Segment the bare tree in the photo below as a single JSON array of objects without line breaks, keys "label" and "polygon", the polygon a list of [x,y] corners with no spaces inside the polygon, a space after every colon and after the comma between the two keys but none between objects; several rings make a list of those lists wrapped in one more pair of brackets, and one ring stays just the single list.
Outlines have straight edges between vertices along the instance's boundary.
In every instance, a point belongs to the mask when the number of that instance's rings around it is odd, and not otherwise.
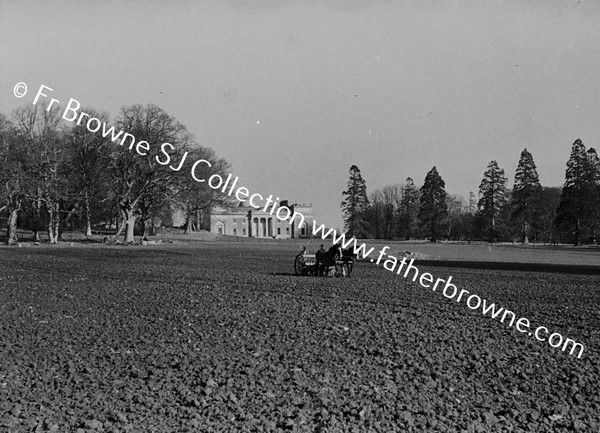
[{"label": "bare tree", "polygon": [[387,239],[393,239],[394,235],[397,230],[397,213],[402,194],[402,186],[398,184],[393,185],[388,185],[383,188],[381,192],[383,200],[383,236]]},{"label": "bare tree", "polygon": [[367,223],[370,233],[370,235],[376,239],[382,238],[384,230],[383,228],[384,204],[384,198],[381,190],[376,190],[368,196],[368,206],[366,211]]},{"label": "bare tree", "polygon": [[17,243],[17,234],[16,236],[18,215],[24,206],[25,194],[25,177],[22,163],[23,153],[19,146],[20,142],[14,138],[14,132],[9,120],[5,115],[0,113],[0,166],[3,168],[0,171],[0,181],[2,188],[0,198],[0,212],[5,211],[7,216],[7,223],[6,244],[11,245]]},{"label": "bare tree", "polygon": [[464,208],[464,201],[462,197],[455,194],[448,194],[447,192],[446,199],[448,214],[445,221],[447,238],[450,239],[454,238],[459,239],[462,237],[463,227],[463,219],[461,218]]},{"label": "bare tree", "polygon": [[[151,197],[161,196],[170,193],[172,180],[181,160],[187,157],[188,144],[193,140],[184,125],[155,105],[124,107],[117,122],[118,127],[133,137],[122,141],[120,145],[114,145],[111,157],[111,170],[114,177],[113,187],[122,216],[121,224],[117,233],[117,238],[125,230],[124,243],[134,242],[134,227],[139,217],[147,218],[149,213],[142,214],[140,206],[143,199],[149,204]],[[161,150],[165,150],[173,162],[164,164],[158,162],[167,158]],[[142,140],[146,143],[139,153],[135,150]],[[137,142],[130,150],[127,145],[134,140]],[[169,143],[171,147],[163,147],[164,143]]]},{"label": "bare tree", "polygon": [[472,214],[476,213],[477,207],[477,200],[473,191],[469,191],[468,202],[468,209],[467,213]]},{"label": "bare tree", "polygon": [[[110,162],[109,155],[111,151],[111,143],[99,133],[93,133],[83,124],[73,126],[69,131],[66,143],[70,152],[69,159],[69,181],[72,195],[83,210],[85,222],[85,230],[86,236],[92,236],[92,204],[94,200],[101,200],[103,195],[106,199],[109,177],[108,169]],[[97,118],[102,122],[108,122],[108,113],[98,112],[90,107],[83,110],[93,118]]]},{"label": "bare tree", "polygon": [[[13,114],[16,132],[16,139],[22,141],[22,149],[27,159],[22,166],[27,177],[27,187],[25,194],[31,204],[34,220],[39,223],[43,210],[47,215],[47,227],[50,244],[57,243],[59,235],[60,221],[60,216],[64,204],[63,195],[66,184],[64,163],[66,159],[63,149],[64,134],[60,127],[60,111],[59,107],[47,108],[45,104],[26,105],[16,110]],[[34,230],[34,239],[39,240],[39,226],[35,225]]]},{"label": "bare tree", "polygon": [[215,174],[225,178],[230,166],[224,159],[217,157],[215,153],[211,148],[203,147],[194,143],[189,153],[189,158],[193,161],[203,160],[208,162],[210,166],[206,163],[199,164],[194,172],[195,178],[206,181],[200,182],[192,179],[187,172],[179,176],[175,185],[172,200],[176,207],[183,211],[185,215],[185,233],[188,234],[201,229],[201,219],[208,209],[216,205],[226,206],[234,204],[233,199],[220,191],[210,188],[207,181],[210,177]]}]

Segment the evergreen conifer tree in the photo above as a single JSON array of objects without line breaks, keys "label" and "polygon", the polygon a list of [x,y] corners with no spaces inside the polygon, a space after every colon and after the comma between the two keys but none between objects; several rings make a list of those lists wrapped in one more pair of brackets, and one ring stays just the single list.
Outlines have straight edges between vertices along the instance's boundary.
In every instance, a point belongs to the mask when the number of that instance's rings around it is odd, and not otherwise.
[{"label": "evergreen conifer tree", "polygon": [[506,202],[506,187],[507,179],[504,174],[504,170],[500,168],[494,159],[488,165],[479,188],[479,200],[478,205],[480,214],[483,218],[490,242],[492,242],[497,238],[498,230],[498,218]]},{"label": "evergreen conifer tree", "polygon": [[588,177],[587,181],[590,189],[589,196],[590,215],[589,222],[590,238],[596,243],[600,241],[599,237],[600,233],[600,160],[595,149],[590,147],[587,152],[588,170]]},{"label": "evergreen conifer tree", "polygon": [[341,203],[341,207],[344,215],[344,230],[347,235],[357,237],[365,237],[367,234],[367,226],[365,218],[365,214],[368,208],[368,201],[366,189],[366,184],[357,165],[351,165],[349,172],[350,176],[347,185],[347,189],[342,194],[344,198]]},{"label": "evergreen conifer tree", "polygon": [[447,207],[446,200],[445,183],[434,166],[427,174],[423,185],[420,190],[420,206],[418,215],[422,226],[425,231],[430,237],[431,242],[435,242],[441,232],[441,225],[444,219],[447,215]]},{"label": "evergreen conifer tree", "polygon": [[402,197],[399,204],[398,214],[399,218],[399,235],[406,239],[410,239],[415,233],[415,227],[419,205],[419,192],[414,183],[413,178],[409,177],[406,179],[406,183],[402,188]]},{"label": "evergreen conifer tree", "polygon": [[539,225],[541,214],[540,201],[542,188],[539,181],[539,177],[531,153],[524,149],[521,153],[520,159],[516,170],[511,205],[512,209],[511,218],[518,228],[519,227],[521,238],[523,243],[527,243],[529,237],[534,231],[539,229]]},{"label": "evergreen conifer tree", "polygon": [[572,145],[570,157],[567,163],[567,168],[565,174],[565,180],[555,218],[555,225],[562,232],[572,236],[574,245],[579,245],[582,235],[593,220],[598,206],[594,199],[594,195],[597,190],[598,166],[596,153],[593,149],[588,153],[582,141],[578,138]]}]

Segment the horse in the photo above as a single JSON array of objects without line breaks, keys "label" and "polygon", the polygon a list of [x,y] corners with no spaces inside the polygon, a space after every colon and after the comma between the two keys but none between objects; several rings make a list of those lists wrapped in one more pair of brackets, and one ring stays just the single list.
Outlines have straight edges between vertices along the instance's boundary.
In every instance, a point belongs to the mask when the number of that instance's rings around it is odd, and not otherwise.
[{"label": "horse", "polygon": [[350,247],[352,248],[341,249],[341,256],[340,260],[344,262],[342,266],[342,272],[343,276],[350,276],[353,268],[353,264],[357,257],[357,255],[354,251],[354,248]]},{"label": "horse", "polygon": [[338,267],[337,263],[342,257],[342,248],[338,245],[334,245],[327,250],[328,251],[324,250],[322,244],[320,249],[315,254],[316,263],[315,268],[316,275],[327,276],[331,267],[335,267],[335,275],[338,276]]}]

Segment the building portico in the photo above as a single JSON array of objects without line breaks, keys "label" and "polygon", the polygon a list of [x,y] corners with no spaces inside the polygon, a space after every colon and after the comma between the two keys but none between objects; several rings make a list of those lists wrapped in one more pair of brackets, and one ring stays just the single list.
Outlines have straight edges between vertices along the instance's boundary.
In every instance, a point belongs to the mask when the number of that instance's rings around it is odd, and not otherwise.
[{"label": "building portico", "polygon": [[230,208],[220,207],[214,208],[211,215],[211,232],[227,235],[264,238],[281,238],[279,239],[306,237],[310,235],[309,227],[312,227],[313,222],[312,205],[288,205],[288,201],[281,201],[279,206],[288,208],[291,216],[296,212],[305,217],[303,222],[297,216],[292,222],[280,220],[274,213],[268,213],[261,209],[249,206],[246,202],[241,202],[236,206]]}]

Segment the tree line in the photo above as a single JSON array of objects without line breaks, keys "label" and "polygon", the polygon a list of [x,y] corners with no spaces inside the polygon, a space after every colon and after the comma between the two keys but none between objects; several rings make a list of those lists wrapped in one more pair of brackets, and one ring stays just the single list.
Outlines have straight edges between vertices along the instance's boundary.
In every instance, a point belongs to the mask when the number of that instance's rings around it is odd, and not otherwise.
[{"label": "tree line", "polygon": [[526,148],[522,151],[514,177],[513,188],[508,189],[508,180],[504,171],[495,160],[490,161],[483,174],[477,197],[471,191],[467,199],[446,192],[445,183],[435,166],[427,174],[421,187],[417,187],[409,176],[403,184],[388,185],[367,195],[366,183],[357,165],[351,165],[346,189],[342,192],[343,200],[341,204],[344,220],[344,231],[349,235],[359,238],[394,239],[465,240],[505,241],[587,244],[598,244],[600,233],[600,161],[594,148],[587,149],[581,140],[577,139],[573,144],[567,165],[563,187],[543,187],[540,182],[533,156]]},{"label": "tree line", "polygon": [[[187,151],[190,158],[203,159],[211,163],[210,174],[223,174],[231,167],[223,158],[219,158],[212,149],[198,144],[185,126],[156,105],[134,105],[122,108],[114,123],[116,127],[153,144],[145,155],[133,152],[97,132],[90,131],[84,123],[67,126],[61,120],[61,108],[39,104],[22,106],[7,116],[0,112],[0,214],[6,222],[6,244],[17,243],[17,228],[31,230],[35,241],[40,240],[40,232],[48,232],[49,243],[56,243],[65,229],[82,229],[87,236],[92,236],[92,227],[104,227],[118,238],[122,235],[125,243],[133,242],[135,234],[146,237],[158,226],[171,224],[173,211],[179,210],[185,218],[186,233],[204,228],[209,224],[207,216],[211,206],[226,203],[226,197],[203,183],[189,181],[189,174],[160,163],[158,145],[171,142],[174,150],[171,155],[174,161],[179,160]],[[108,123],[109,114],[90,108],[85,108],[85,112],[102,122]]]}]

